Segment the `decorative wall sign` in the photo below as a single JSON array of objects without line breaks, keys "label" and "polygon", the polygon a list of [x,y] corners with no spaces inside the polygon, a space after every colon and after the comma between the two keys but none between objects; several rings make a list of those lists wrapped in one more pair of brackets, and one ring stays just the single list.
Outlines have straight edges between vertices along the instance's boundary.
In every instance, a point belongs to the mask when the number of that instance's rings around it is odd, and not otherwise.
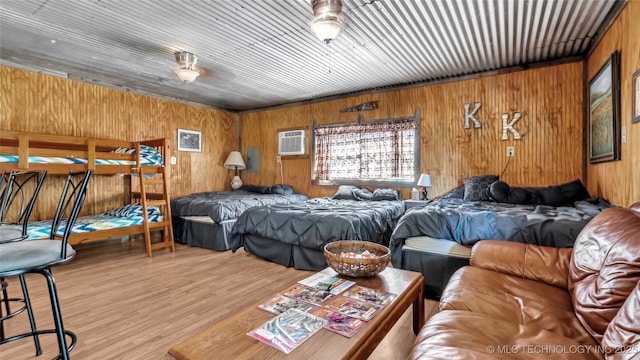
[{"label": "decorative wall sign", "polygon": [[469,112],[470,107],[469,103],[464,104],[465,114],[464,124],[464,128],[466,129],[470,128],[469,120],[473,121],[474,123],[474,128],[479,128],[481,127],[481,123],[475,118],[475,115],[480,108],[481,107],[481,103],[476,101],[473,111]]},{"label": "decorative wall sign", "polygon": [[378,101],[370,101],[372,102],[368,102],[364,103],[351,107],[340,110],[341,113],[348,112],[357,112],[362,111],[373,110],[378,108]]},{"label": "decorative wall sign", "polygon": [[619,114],[620,107],[619,84],[619,55],[616,50],[609,58],[596,74],[589,82],[589,163],[596,163],[616,160],[620,160],[620,118]]},{"label": "decorative wall sign", "polygon": [[632,77],[632,123],[640,122],[640,69],[635,71]]},{"label": "decorative wall sign", "polygon": [[521,117],[521,112],[515,112],[512,121],[507,123],[509,116],[507,113],[502,114],[502,135],[501,140],[508,140],[508,130],[512,135],[515,140],[521,139],[521,135],[513,126]]},{"label": "decorative wall sign", "polygon": [[178,151],[200,152],[202,151],[201,144],[202,139],[201,136],[201,132],[192,130],[178,129],[178,135],[177,133],[178,143]]}]

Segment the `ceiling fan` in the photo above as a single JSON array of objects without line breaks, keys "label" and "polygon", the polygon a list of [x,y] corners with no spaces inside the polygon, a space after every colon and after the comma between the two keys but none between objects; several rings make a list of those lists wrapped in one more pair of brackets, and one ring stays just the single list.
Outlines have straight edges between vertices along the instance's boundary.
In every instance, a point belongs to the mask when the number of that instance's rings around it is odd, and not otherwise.
[{"label": "ceiling fan", "polygon": [[179,67],[174,70],[175,73],[181,81],[188,83],[193,82],[201,73],[194,67],[197,62],[197,56],[189,52],[184,51],[180,51],[175,53],[175,57]]}]

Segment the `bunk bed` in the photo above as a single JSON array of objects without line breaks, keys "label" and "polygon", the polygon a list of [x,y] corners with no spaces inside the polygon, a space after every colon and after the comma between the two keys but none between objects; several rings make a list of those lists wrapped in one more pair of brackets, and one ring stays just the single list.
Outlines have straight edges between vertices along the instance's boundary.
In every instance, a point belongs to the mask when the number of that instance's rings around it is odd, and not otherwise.
[{"label": "bunk bed", "polygon": [[[112,238],[144,234],[147,256],[152,256],[152,250],[166,248],[175,251],[171,221],[169,190],[170,171],[164,160],[169,153],[168,139],[157,139],[133,142],[127,141],[4,130],[0,130],[0,172],[15,170],[46,170],[48,175],[65,175],[72,171],[93,170],[94,175],[133,175],[130,198],[132,203],[138,204],[140,220],[127,222],[122,220],[118,227],[111,227],[103,223],[97,226],[84,226],[85,230],[90,229],[93,231],[77,231],[70,236],[69,244],[74,245]],[[163,230],[163,239],[159,242],[151,243],[151,231]],[[118,217],[126,218],[122,211]],[[36,226],[47,226],[40,223]]]}]

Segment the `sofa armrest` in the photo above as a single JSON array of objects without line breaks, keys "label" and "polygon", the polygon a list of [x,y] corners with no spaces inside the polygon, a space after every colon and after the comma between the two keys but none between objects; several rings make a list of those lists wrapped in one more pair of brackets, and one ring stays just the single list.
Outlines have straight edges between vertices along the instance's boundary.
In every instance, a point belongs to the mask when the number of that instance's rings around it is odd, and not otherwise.
[{"label": "sofa armrest", "polygon": [[572,249],[568,248],[559,248],[540,246],[506,241],[490,240],[484,240],[475,244],[472,249],[470,261],[471,266],[478,267],[528,279],[543,282],[558,287],[566,289],[567,287],[569,265]]}]

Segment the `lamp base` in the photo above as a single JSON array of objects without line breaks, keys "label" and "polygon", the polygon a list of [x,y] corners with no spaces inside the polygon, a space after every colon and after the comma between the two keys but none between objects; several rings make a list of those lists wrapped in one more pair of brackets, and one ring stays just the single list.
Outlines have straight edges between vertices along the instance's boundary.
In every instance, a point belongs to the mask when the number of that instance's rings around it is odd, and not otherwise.
[{"label": "lamp base", "polygon": [[231,184],[231,186],[233,190],[235,190],[239,189],[242,185],[243,184],[241,178],[237,175],[232,179]]},{"label": "lamp base", "polygon": [[427,193],[427,188],[425,187],[423,187],[423,200],[426,200],[424,201],[428,200]]}]

